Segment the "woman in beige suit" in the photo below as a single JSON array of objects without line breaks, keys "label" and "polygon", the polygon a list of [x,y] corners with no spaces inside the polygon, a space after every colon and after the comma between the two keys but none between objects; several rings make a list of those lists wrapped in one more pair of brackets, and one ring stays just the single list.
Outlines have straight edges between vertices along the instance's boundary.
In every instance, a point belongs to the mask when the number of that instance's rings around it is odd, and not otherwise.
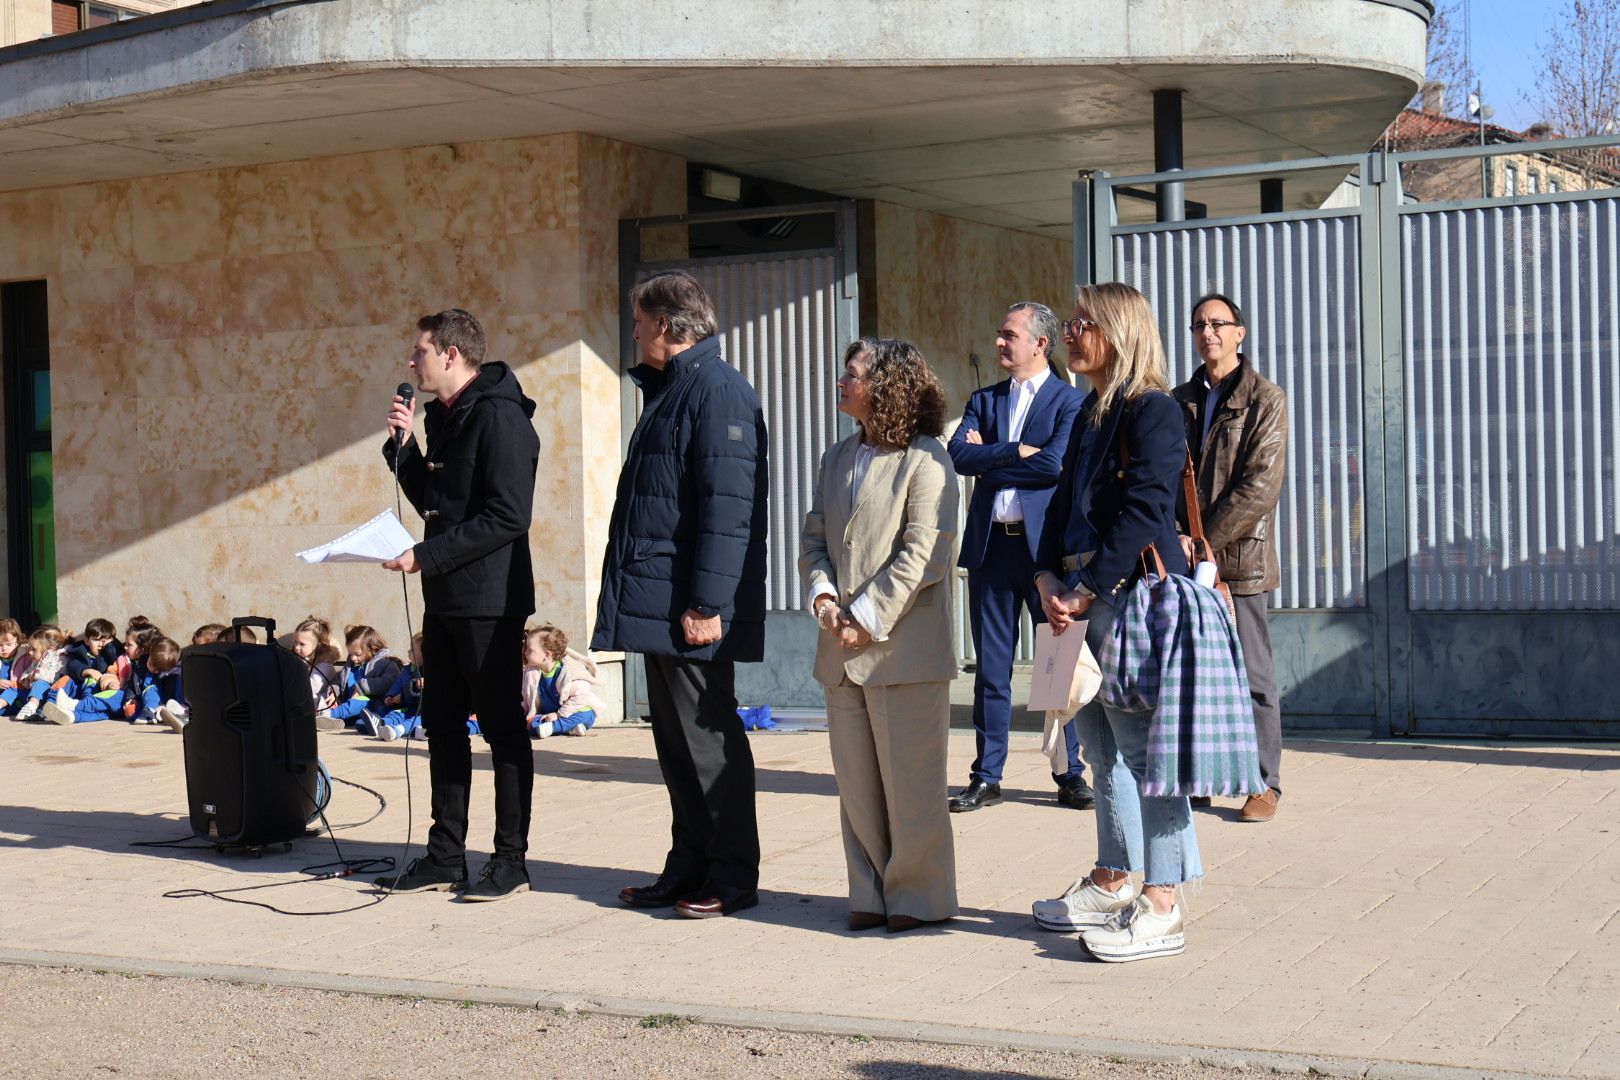
[{"label": "woman in beige suit", "polygon": [[946,407],[942,387],[915,346],[902,340],[862,338],[846,349],[838,408],[856,422],[857,432],[829,449],[822,460],[813,505],[804,522],[800,567],[820,630],[814,673],[825,693],[832,758],[838,785],[850,896],[849,928],[856,931],[882,926],[895,933],[958,915],[953,842],[947,805],[946,761],[950,682],[957,673],[950,629],[949,582],[958,500],[955,472],[940,440]]}]

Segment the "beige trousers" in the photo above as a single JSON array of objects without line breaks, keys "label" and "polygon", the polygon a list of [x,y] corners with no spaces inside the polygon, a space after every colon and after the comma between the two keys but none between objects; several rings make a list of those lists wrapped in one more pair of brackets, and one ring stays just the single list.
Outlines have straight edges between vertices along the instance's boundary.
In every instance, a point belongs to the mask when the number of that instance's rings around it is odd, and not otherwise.
[{"label": "beige trousers", "polygon": [[850,910],[936,920],[958,915],[952,829],[947,804],[947,739],[949,720],[949,684],[943,681],[889,686],[857,686],[846,680],[837,687],[824,687],[832,761],[837,779],[850,897]]}]

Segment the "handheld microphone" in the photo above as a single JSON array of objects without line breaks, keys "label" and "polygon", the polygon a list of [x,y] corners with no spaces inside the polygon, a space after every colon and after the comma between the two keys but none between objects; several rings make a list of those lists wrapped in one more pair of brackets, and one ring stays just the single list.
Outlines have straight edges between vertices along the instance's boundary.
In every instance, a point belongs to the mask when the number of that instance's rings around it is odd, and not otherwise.
[{"label": "handheld microphone", "polygon": [[[408,382],[403,382],[396,388],[396,395],[408,409],[414,399],[414,386]],[[407,434],[403,429],[396,433],[396,444],[402,446]]]}]

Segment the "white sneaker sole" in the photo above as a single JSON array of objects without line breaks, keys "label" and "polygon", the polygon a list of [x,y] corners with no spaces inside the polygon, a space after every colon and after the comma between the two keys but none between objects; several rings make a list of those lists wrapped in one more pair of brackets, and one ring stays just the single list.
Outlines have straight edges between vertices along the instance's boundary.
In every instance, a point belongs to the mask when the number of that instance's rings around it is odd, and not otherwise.
[{"label": "white sneaker sole", "polygon": [[1181,954],[1185,949],[1185,936],[1183,932],[1126,945],[1094,945],[1082,936],[1081,941],[1094,957],[1104,962],[1119,963]]},{"label": "white sneaker sole", "polygon": [[1037,912],[1032,912],[1034,920],[1041,929],[1056,932],[1073,932],[1097,928],[1105,925],[1114,916],[1115,912],[1090,912],[1061,917],[1044,916]]}]

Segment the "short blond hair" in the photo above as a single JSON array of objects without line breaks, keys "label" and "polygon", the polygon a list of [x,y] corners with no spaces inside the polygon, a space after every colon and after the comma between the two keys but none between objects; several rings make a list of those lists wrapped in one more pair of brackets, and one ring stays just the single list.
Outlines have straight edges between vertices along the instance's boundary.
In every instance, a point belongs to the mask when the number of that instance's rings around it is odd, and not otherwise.
[{"label": "short blond hair", "polygon": [[1106,373],[1096,384],[1098,400],[1090,421],[1097,427],[1119,400],[1128,401],[1149,391],[1169,391],[1166,355],[1153,311],[1145,296],[1133,287],[1116,281],[1079,287],[1075,309],[1097,324],[1112,354]]}]

